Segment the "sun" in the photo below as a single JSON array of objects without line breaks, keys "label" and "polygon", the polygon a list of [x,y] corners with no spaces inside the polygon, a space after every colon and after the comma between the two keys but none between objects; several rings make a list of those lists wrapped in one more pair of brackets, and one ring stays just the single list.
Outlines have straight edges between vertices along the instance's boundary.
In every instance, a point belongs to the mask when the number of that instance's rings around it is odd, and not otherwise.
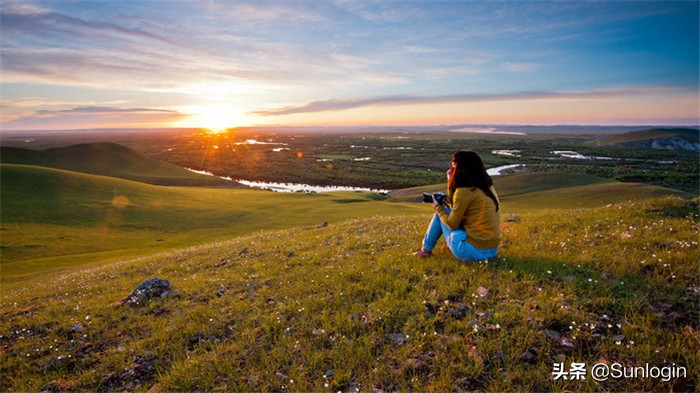
[{"label": "sun", "polygon": [[205,128],[212,133],[220,133],[225,131],[229,128],[236,127],[242,125],[244,116],[241,110],[233,106],[221,105],[213,105],[211,106],[202,106],[193,108],[194,114],[189,123],[197,127]]}]

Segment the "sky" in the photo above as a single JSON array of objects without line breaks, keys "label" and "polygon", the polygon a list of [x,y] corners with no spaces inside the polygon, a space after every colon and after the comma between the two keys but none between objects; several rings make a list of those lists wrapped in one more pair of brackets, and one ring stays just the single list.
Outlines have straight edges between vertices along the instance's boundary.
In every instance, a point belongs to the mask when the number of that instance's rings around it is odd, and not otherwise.
[{"label": "sky", "polygon": [[318,126],[507,124],[512,125],[698,125],[699,121],[699,1],[554,1],[305,1],[216,1],[212,0],[90,1],[2,1],[0,8],[1,53],[0,130],[193,127],[220,128],[257,125]]}]

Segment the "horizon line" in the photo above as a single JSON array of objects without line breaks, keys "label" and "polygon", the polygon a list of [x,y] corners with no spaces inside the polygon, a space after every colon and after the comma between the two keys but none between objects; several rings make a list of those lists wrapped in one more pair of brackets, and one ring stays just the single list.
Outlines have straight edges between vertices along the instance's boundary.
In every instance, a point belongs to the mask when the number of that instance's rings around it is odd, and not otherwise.
[{"label": "horizon line", "polygon": [[[378,129],[403,128],[413,128],[417,130],[441,127],[518,127],[522,128],[531,127],[553,128],[560,127],[570,127],[598,129],[611,127],[622,128],[648,127],[669,128],[694,128],[700,130],[700,123],[694,125],[686,124],[682,125],[666,124],[579,124],[572,123],[556,124],[513,124],[503,123],[499,124],[485,123],[468,123],[466,124],[445,124],[423,125],[340,125],[321,126],[313,125],[304,126],[292,125],[260,125],[229,127],[225,128],[226,131],[253,129],[315,129],[335,130],[348,129],[373,128]],[[18,129],[10,130],[0,129],[0,135],[5,134],[34,133],[56,133],[60,132],[69,133],[92,132],[135,132],[139,131],[158,132],[173,130],[189,130],[194,131],[209,130],[209,128],[201,127],[104,127],[99,128],[59,129]]]}]

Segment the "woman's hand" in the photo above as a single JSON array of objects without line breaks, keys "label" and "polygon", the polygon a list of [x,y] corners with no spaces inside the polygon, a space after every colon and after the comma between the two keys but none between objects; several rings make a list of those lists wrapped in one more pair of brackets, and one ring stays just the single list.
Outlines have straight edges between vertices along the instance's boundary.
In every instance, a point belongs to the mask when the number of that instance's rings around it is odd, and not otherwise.
[{"label": "woman's hand", "polygon": [[453,168],[451,167],[446,171],[446,176],[448,184],[449,183],[451,179]]}]

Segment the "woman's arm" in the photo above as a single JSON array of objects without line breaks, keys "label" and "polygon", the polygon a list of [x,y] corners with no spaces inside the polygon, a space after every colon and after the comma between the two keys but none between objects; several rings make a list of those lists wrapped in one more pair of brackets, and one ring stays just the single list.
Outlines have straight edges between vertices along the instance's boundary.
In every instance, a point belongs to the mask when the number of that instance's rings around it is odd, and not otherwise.
[{"label": "woman's arm", "polygon": [[452,198],[452,208],[449,214],[447,212],[443,207],[434,203],[434,207],[442,222],[446,224],[450,229],[454,230],[459,228],[462,222],[465,213],[469,204],[468,196],[465,192],[458,188],[455,192]]}]

